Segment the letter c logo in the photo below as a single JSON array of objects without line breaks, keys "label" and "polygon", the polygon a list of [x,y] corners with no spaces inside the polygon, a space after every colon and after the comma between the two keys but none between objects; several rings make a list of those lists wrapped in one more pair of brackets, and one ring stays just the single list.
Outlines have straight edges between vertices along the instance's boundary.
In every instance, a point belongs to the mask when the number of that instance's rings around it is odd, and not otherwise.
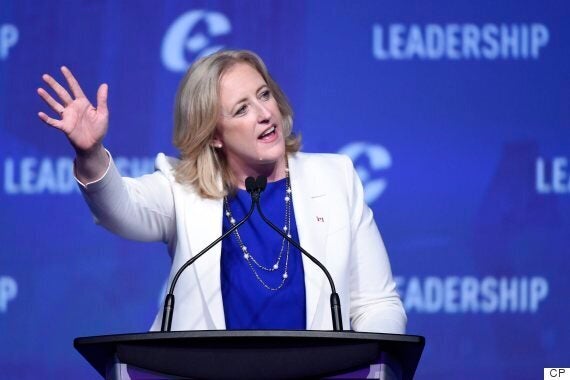
[{"label": "letter c logo", "polygon": [[[162,61],[166,68],[172,71],[178,72],[182,72],[186,70],[193,59],[199,58],[210,54],[222,48],[221,44],[215,45],[211,45],[211,38],[228,34],[231,30],[230,22],[224,14],[217,12],[213,12],[202,10],[194,10],[185,13],[178,17],[166,32],[161,49],[161,55]],[[195,28],[202,20],[205,24],[207,33],[198,32],[192,33]],[[188,52],[193,56],[191,60],[187,60],[186,52]]]},{"label": "letter c logo", "polygon": [[380,197],[388,185],[387,180],[381,176],[381,171],[389,168],[392,163],[392,159],[388,150],[381,145],[364,142],[353,142],[340,149],[339,153],[348,155],[354,163],[357,172],[360,178],[363,183],[365,195],[365,200],[369,205]]}]

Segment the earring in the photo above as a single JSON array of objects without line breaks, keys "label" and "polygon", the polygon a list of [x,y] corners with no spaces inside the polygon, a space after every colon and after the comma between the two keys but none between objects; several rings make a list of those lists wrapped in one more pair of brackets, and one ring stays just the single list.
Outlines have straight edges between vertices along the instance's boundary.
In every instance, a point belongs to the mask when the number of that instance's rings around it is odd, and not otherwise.
[{"label": "earring", "polygon": [[211,145],[215,148],[220,149],[222,148],[222,143],[220,142],[216,143],[214,143]]}]

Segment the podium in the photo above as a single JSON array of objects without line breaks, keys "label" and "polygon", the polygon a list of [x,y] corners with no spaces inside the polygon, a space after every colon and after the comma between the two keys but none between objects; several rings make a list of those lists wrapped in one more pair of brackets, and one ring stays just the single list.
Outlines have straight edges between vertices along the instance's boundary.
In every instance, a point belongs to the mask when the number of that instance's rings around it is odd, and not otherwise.
[{"label": "podium", "polygon": [[152,332],[147,333],[83,337],[74,339],[74,346],[95,369],[106,379],[164,379],[206,378],[221,379],[325,378],[383,378],[412,379],[414,375],[425,344],[425,338],[420,336],[345,331],[235,330]]}]

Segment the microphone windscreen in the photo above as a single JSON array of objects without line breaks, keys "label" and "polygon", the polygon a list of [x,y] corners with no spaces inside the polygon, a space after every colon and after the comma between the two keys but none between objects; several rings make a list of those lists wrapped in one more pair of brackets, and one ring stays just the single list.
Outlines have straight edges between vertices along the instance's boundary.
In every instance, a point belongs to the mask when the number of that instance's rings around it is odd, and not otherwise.
[{"label": "microphone windscreen", "polygon": [[248,193],[250,193],[255,190],[256,186],[256,182],[254,178],[252,177],[247,177],[245,181],[245,186]]},{"label": "microphone windscreen", "polygon": [[267,183],[267,177],[263,176],[259,176],[256,181],[256,183],[257,187],[260,192],[265,190]]}]

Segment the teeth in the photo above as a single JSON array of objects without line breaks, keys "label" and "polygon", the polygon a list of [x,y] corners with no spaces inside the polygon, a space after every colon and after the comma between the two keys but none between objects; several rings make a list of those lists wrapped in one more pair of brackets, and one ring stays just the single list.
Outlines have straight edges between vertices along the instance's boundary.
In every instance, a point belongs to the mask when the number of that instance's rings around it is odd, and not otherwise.
[{"label": "teeth", "polygon": [[268,135],[275,131],[275,126],[272,127],[263,133],[262,134],[260,137],[263,137]]}]

